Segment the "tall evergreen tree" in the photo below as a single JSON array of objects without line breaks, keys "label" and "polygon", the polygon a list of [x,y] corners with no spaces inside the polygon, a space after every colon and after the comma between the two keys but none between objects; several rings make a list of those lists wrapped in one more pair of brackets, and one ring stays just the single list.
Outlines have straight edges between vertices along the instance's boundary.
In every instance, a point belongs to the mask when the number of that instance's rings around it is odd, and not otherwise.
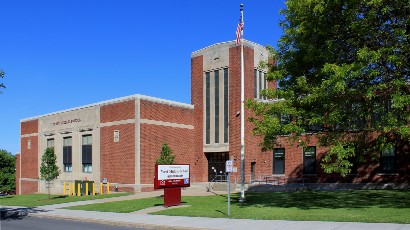
[{"label": "tall evergreen tree", "polygon": [[59,168],[56,164],[56,156],[54,153],[54,148],[50,147],[45,150],[45,151],[42,157],[42,159],[40,169],[40,173],[41,179],[43,179],[47,182],[48,186],[48,190],[49,200],[50,198],[50,183],[59,176],[60,172]]},{"label": "tall evergreen tree", "polygon": [[173,153],[173,151],[166,142],[162,146],[161,152],[159,157],[156,161],[155,163],[158,164],[174,164],[175,155],[171,154]]},{"label": "tall evergreen tree", "polygon": [[305,145],[309,141],[302,138],[302,133],[315,132],[320,146],[325,146],[331,148],[321,163],[327,173],[336,172],[346,176],[352,166],[348,159],[354,157],[358,158],[378,156],[383,149],[392,145],[403,146],[409,142],[410,100],[410,0],[311,0],[307,1],[287,0],[287,9],[281,10],[285,18],[280,24],[284,33],[279,42],[278,49],[269,48],[278,65],[269,67],[268,79],[278,81],[278,89],[263,92],[271,99],[278,99],[275,103],[267,103],[250,100],[246,103],[255,113],[255,117],[250,120],[256,125],[255,134],[264,136],[264,148],[273,148],[277,143],[277,137],[284,133],[292,133],[291,140],[302,140]]}]

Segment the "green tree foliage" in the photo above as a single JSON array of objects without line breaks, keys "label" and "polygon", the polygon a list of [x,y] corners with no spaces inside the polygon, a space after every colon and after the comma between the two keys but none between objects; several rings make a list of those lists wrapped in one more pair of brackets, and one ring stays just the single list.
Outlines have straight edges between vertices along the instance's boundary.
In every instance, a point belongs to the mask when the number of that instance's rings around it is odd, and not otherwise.
[{"label": "green tree foliage", "polygon": [[49,198],[50,200],[50,182],[55,179],[60,175],[60,170],[58,166],[56,164],[56,156],[54,153],[54,147],[50,147],[45,150],[41,160],[40,173],[41,179],[43,179],[47,182]]},{"label": "green tree foliage", "polygon": [[[3,70],[1,68],[0,71],[0,78],[4,78],[4,74],[5,74]],[[5,85],[2,83],[0,83],[0,89],[3,88],[5,88]],[[1,94],[3,92],[1,91],[0,91]]]},{"label": "green tree foliage", "polygon": [[280,24],[284,32],[278,44],[278,50],[268,47],[272,52],[273,58],[279,62],[276,66],[269,66],[268,80],[277,80],[279,88],[275,90],[266,90],[262,92],[270,99],[281,99],[274,102],[266,103],[248,100],[247,104],[255,113],[255,118],[249,119],[256,125],[255,134],[264,136],[263,146],[270,149],[276,145],[278,135],[292,133],[290,140],[302,140],[302,144],[307,144],[309,140],[304,133],[315,131],[320,146],[328,146],[330,150],[321,163],[327,173],[335,172],[346,176],[352,165],[348,159],[352,157],[361,158],[366,155],[374,157],[379,154],[382,148],[392,142],[408,143],[410,136],[409,122],[410,118],[410,40],[410,0],[309,0],[305,1],[295,0],[287,0],[287,8],[281,11],[285,18]]},{"label": "green tree foliage", "polygon": [[173,151],[166,142],[162,145],[162,149],[159,157],[156,161],[155,163],[158,164],[174,164],[175,155],[171,154],[173,153]]},{"label": "green tree foliage", "polygon": [[11,193],[15,192],[15,177],[16,179],[15,170],[15,166],[16,160],[15,156],[5,150],[0,150],[0,193]]}]

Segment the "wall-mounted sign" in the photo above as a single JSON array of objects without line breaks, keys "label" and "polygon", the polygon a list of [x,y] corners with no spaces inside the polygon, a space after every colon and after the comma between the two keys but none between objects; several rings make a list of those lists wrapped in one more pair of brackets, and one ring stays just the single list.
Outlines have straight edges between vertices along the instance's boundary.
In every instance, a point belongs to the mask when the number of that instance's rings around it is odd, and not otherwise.
[{"label": "wall-mounted sign", "polygon": [[77,118],[75,119],[71,119],[62,121],[54,122],[53,121],[53,125],[57,126],[58,125],[63,125],[68,124],[81,122],[81,119]]},{"label": "wall-mounted sign", "polygon": [[190,187],[190,165],[155,165],[154,189],[170,188],[177,187]]}]

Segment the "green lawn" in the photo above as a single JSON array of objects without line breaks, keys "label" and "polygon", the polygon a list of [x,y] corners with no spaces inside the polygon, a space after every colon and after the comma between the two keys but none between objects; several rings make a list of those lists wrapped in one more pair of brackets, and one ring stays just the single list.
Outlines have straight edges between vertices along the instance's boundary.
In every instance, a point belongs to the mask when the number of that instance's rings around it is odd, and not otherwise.
[{"label": "green lawn", "polygon": [[65,203],[77,201],[89,200],[105,198],[122,196],[130,194],[128,193],[115,193],[107,195],[83,196],[79,197],[77,196],[73,196],[51,195],[50,201],[48,198],[48,194],[36,194],[22,195],[4,196],[0,196],[0,205],[11,206],[16,206],[33,207],[54,204]]},{"label": "green lawn", "polygon": [[[231,218],[246,219],[289,220],[303,220],[357,222],[410,223],[410,191],[382,190],[359,190],[355,191],[314,191],[287,193],[274,192],[258,193],[246,193],[247,202],[243,203],[238,202],[238,194],[231,194]],[[191,206],[184,208],[170,209],[154,213],[160,215],[185,216],[220,217],[227,217],[227,195],[213,195],[215,196],[193,197],[182,197],[182,203]],[[96,204],[73,207],[69,209],[90,210],[113,212],[133,212],[144,208],[163,205],[163,198],[152,198],[101,204]]]}]

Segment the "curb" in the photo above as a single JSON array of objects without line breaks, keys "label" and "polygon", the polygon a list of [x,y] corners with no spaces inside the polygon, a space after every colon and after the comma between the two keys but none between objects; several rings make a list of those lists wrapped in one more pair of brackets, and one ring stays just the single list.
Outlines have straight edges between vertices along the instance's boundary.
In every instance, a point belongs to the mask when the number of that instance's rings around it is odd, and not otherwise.
[{"label": "curb", "polygon": [[[69,220],[73,221],[84,222],[100,224],[115,226],[121,226],[139,228],[151,229],[170,230],[189,230],[193,229],[192,227],[188,227],[174,226],[150,224],[136,223],[120,221],[106,220],[96,219],[92,218],[70,217],[60,215],[48,214],[44,214],[28,213],[28,216],[32,216],[42,218],[51,218]],[[209,228],[196,228],[194,229],[203,230],[215,230],[217,229]]]}]

